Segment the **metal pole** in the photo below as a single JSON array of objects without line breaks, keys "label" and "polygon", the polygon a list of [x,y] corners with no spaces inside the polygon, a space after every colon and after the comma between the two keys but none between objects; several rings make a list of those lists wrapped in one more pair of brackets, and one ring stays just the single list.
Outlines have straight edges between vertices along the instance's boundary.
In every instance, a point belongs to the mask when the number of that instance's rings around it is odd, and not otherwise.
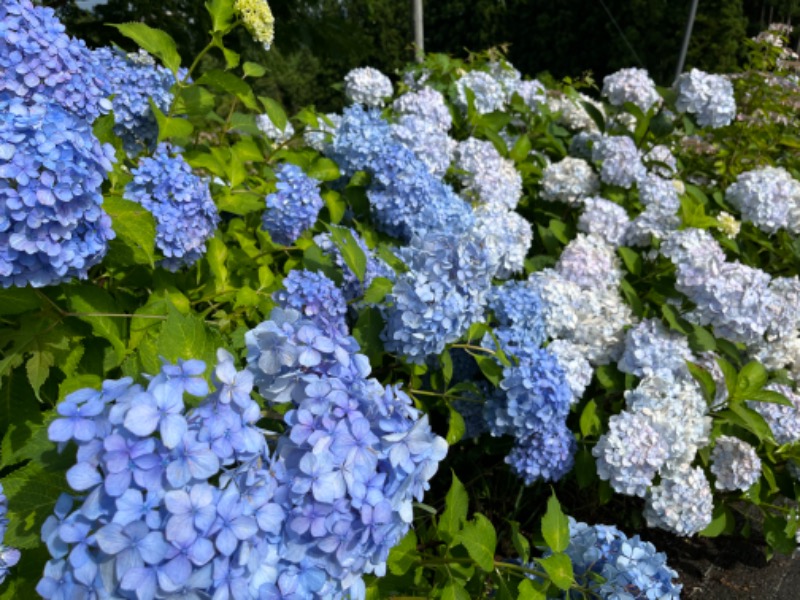
[{"label": "metal pole", "polygon": [[423,16],[423,5],[422,0],[412,0],[413,8],[414,33],[415,55],[415,60],[420,63],[424,61],[424,39]]},{"label": "metal pole", "polygon": [[675,77],[676,81],[683,71],[688,50],[689,43],[696,15],[699,0],[692,0],[692,3],[689,17],[684,34],[681,51],[676,70]]}]

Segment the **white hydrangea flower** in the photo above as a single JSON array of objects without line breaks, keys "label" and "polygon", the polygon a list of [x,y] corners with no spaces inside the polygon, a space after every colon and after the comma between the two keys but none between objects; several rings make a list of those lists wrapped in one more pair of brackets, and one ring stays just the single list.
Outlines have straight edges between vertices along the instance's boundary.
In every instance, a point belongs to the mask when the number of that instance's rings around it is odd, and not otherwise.
[{"label": "white hydrangea flower", "polygon": [[583,289],[589,290],[606,287],[610,288],[618,286],[623,276],[620,260],[615,251],[614,247],[605,242],[601,237],[596,235],[579,233],[564,249],[555,267],[556,271],[567,280],[575,282]]},{"label": "white hydrangea flower", "polygon": [[664,145],[654,145],[644,156],[644,162],[652,174],[667,179],[674,177],[677,172],[677,160],[669,148]]},{"label": "white hydrangea flower", "polygon": [[589,164],[583,159],[571,157],[566,157],[560,161],[552,164],[544,170],[542,180],[542,199],[553,202],[557,201],[573,206],[579,205],[583,199],[596,193],[599,189],[599,180],[597,175]]},{"label": "white hydrangea flower", "polygon": [[474,95],[475,110],[480,114],[484,114],[502,109],[505,102],[506,95],[502,86],[488,73],[476,70],[464,74],[456,83],[459,106],[466,111],[468,105],[466,91],[467,87]]},{"label": "white hydrangea flower", "polygon": [[608,244],[615,247],[622,245],[631,221],[626,211],[622,206],[601,197],[589,197],[584,200],[584,209],[578,221],[578,230],[599,236]]},{"label": "white hydrangea flower", "polygon": [[718,228],[730,239],[734,239],[739,234],[741,227],[741,223],[735,219],[735,217],[725,211],[721,211],[717,217],[719,224]]},{"label": "white hydrangea flower", "polygon": [[653,374],[658,371],[665,369],[671,372],[677,377],[688,377],[689,373],[685,362],[693,358],[687,338],[675,332],[667,330],[657,319],[646,319],[627,331],[625,341],[625,350],[618,364],[619,370],[641,377]]},{"label": "white hydrangea flower", "polygon": [[602,105],[590,97],[580,93],[575,97],[563,93],[548,96],[547,103],[550,112],[558,115],[558,122],[575,131],[598,131],[598,126],[581,103],[586,102],[592,104],[605,118],[605,112]]},{"label": "white hydrangea flower", "polygon": [[786,229],[795,234],[800,233],[800,181],[795,180],[790,173],[781,167],[765,167],[740,174],[735,182],[726,190],[725,199],[742,214],[742,220],[750,222],[766,233],[775,233],[780,229]]},{"label": "white hydrangea flower", "polygon": [[507,209],[515,208],[522,196],[522,178],[511,160],[502,157],[491,142],[474,138],[469,138],[457,144],[455,154],[456,158],[455,167],[463,172],[459,174],[466,196],[484,204],[501,206]]},{"label": "white hydrangea flower", "polygon": [[765,420],[772,431],[775,440],[779,445],[794,443],[800,440],[800,395],[796,394],[789,386],[772,383],[767,385],[765,389],[782,394],[791,402],[792,406],[765,402],[747,401],[748,406],[760,414]]},{"label": "white hydrangea flower", "polygon": [[651,488],[647,496],[644,513],[648,526],[661,528],[681,536],[691,536],[705,529],[712,522],[713,500],[711,488],[703,470],[699,467],[693,468],[686,466],[664,474],[659,485]]},{"label": "white hydrangea flower", "polygon": [[697,69],[693,69],[688,73],[681,74],[675,84],[678,94],[676,106],[679,111],[692,113],[701,127],[709,126],[713,128],[723,127],[731,123],[736,115],[736,106],[733,87],[730,81],[723,76],[709,74]]},{"label": "white hydrangea flower", "polygon": [[389,78],[378,70],[371,67],[361,67],[351,70],[345,77],[345,95],[351,102],[371,107],[380,107],[384,105],[386,98],[393,96],[393,87]]},{"label": "white hydrangea flower", "polygon": [[710,470],[716,477],[715,487],[720,490],[727,491],[741,490],[746,492],[761,476],[761,461],[753,447],[744,441],[736,437],[723,435],[717,438],[711,456],[711,463]]},{"label": "white hydrangea flower", "polygon": [[624,68],[604,78],[603,84],[602,95],[608,98],[610,104],[620,107],[627,102],[631,102],[646,113],[653,106],[661,103],[661,98],[657,92],[655,84],[645,69],[635,68]]},{"label": "white hydrangea flower", "polygon": [[565,373],[568,384],[573,395],[572,403],[576,403],[581,399],[593,376],[593,369],[586,357],[586,348],[565,340],[555,340],[547,345],[547,350],[554,356]]},{"label": "white hydrangea flower", "polygon": [[241,16],[245,26],[257,42],[261,43],[266,50],[270,50],[274,37],[274,18],[266,0],[234,0],[234,8]]},{"label": "white hydrangea flower", "polygon": [[425,86],[418,90],[403,94],[396,99],[393,104],[394,111],[400,115],[415,115],[428,121],[443,131],[449,131],[452,125],[452,117],[441,93],[431,87]]},{"label": "white hydrangea flower", "polygon": [[595,366],[611,363],[618,360],[624,348],[625,328],[635,322],[635,318],[629,306],[624,301],[616,290],[604,287],[590,290],[583,290],[575,307],[578,319],[578,326],[565,338],[586,348],[586,359]]},{"label": "white hydrangea flower", "polygon": [[497,263],[496,277],[507,278],[524,269],[524,262],[531,244],[533,237],[530,223],[523,217],[517,213],[495,204],[477,206],[474,212],[476,222],[475,226],[479,236],[484,238],[484,243],[489,249],[490,254]]},{"label": "white hydrangea flower", "polygon": [[644,497],[656,474],[663,465],[667,457],[667,446],[665,441],[651,425],[650,419],[644,414],[626,411],[610,417],[608,430],[599,440],[592,450],[593,456],[597,459],[596,464],[598,475],[602,480],[608,481],[614,490],[624,495]]},{"label": "white hydrangea flower", "polygon": [[578,326],[579,318],[577,310],[582,293],[578,285],[563,278],[553,269],[546,269],[530,274],[528,282],[537,292],[542,300],[543,308],[543,319],[545,323],[547,337],[555,339],[560,338],[569,339]]},{"label": "white hydrangea flower", "polygon": [[318,126],[315,128],[309,128],[304,133],[304,142],[319,152],[325,152],[335,136],[338,128],[342,120],[342,116],[334,113],[328,113],[324,115],[327,119],[318,118]]}]

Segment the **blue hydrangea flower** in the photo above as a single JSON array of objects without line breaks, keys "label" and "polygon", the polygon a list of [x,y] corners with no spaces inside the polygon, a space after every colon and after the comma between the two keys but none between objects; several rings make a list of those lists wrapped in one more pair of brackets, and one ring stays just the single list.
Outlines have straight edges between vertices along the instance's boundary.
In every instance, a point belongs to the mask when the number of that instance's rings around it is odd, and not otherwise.
[{"label": "blue hydrangea flower", "polygon": [[691,536],[701,531],[712,522],[713,500],[710,485],[701,467],[692,468],[687,465],[662,475],[660,484],[651,488],[647,495],[644,513],[648,526],[661,528],[681,536]]},{"label": "blue hydrangea flower", "polygon": [[302,233],[316,222],[318,215],[324,204],[320,195],[319,182],[308,176],[298,166],[286,163],[279,166],[276,170],[277,182],[276,191],[266,197],[266,210],[263,216],[263,227],[277,244],[290,245],[296,241]]},{"label": "blue hydrangea flower", "polygon": [[104,67],[108,75],[111,92],[114,96],[112,102],[115,122],[114,133],[122,139],[124,149],[131,157],[143,150],[153,150],[158,136],[158,126],[150,104],[150,99],[164,113],[168,112],[173,99],[171,88],[177,82],[172,72],[156,63],[152,57],[142,50],[127,55],[111,48],[99,48],[93,52],[93,59]]},{"label": "blue hydrangea flower", "polygon": [[284,309],[289,308],[299,311],[307,318],[325,330],[342,334],[346,331],[345,317],[347,310],[346,302],[342,293],[331,280],[321,274],[303,270],[293,270],[283,281],[283,289],[275,292],[274,297],[278,304]]},{"label": "blue hydrangea flower", "polygon": [[20,558],[20,553],[17,549],[6,546],[2,543],[6,532],[9,521],[6,517],[7,511],[7,499],[3,492],[2,484],[0,484],[0,584],[2,584],[11,568],[17,564]]},{"label": "blue hydrangea flower", "polygon": [[190,166],[180,154],[174,154],[169,144],[159,144],[153,156],[140,158],[138,168],[132,169],[133,180],[125,187],[124,197],[140,204],[154,215],[156,222],[156,244],[165,257],[161,264],[170,271],[176,271],[185,266],[192,266],[206,251],[205,241],[213,236],[219,222],[219,216],[209,190],[208,181],[194,174]]},{"label": "blue hydrangea flower", "polygon": [[443,132],[449,131],[452,125],[452,118],[449,110],[441,93],[431,87],[423,86],[419,90],[402,94],[393,102],[393,110],[401,116],[414,116],[424,119]]},{"label": "blue hydrangea flower", "polygon": [[345,95],[351,102],[371,107],[383,106],[385,99],[391,97],[393,93],[393,87],[389,78],[379,71],[371,67],[362,67],[354,69],[347,73],[344,80],[345,86]]},{"label": "blue hydrangea flower", "polygon": [[525,485],[531,485],[538,481],[557,481],[570,471],[574,465],[574,456],[577,449],[577,444],[572,433],[563,421],[536,428],[517,439],[509,455],[505,457],[505,462],[510,465],[512,471],[524,481]]},{"label": "blue hydrangea flower", "polygon": [[715,489],[733,491],[737,490],[746,491],[761,477],[761,461],[756,452],[755,448],[746,442],[736,437],[723,435],[716,438],[714,448],[711,455],[711,472],[716,476]]},{"label": "blue hydrangea flower", "polygon": [[800,233],[800,182],[792,177],[790,173],[781,167],[764,167],[764,168],[748,171],[739,175],[736,180],[725,192],[727,201],[741,213],[742,220],[750,222],[766,233],[774,234],[780,229],[784,228],[795,234]]},{"label": "blue hydrangea flower", "polygon": [[31,104],[55,103],[76,116],[91,122],[98,116],[111,110],[111,102],[107,99],[112,93],[104,65],[93,59],[92,54],[83,41],[67,36],[64,25],[55,17],[53,9],[33,5],[30,0],[5,0],[0,8],[0,92],[6,92]]},{"label": "blue hydrangea flower", "polygon": [[465,112],[467,107],[466,88],[474,94],[474,103],[475,109],[479,114],[483,114],[499,110],[503,107],[506,99],[506,94],[500,83],[488,73],[476,70],[464,74],[456,83],[458,104]]},{"label": "blue hydrangea flower", "polygon": [[88,269],[98,263],[106,253],[109,240],[114,238],[110,218],[102,209],[101,187],[114,159],[113,147],[99,143],[87,122],[54,103],[28,104],[25,99],[0,91],[0,283],[3,287],[31,285],[37,287],[56,284],[77,277],[86,277]]},{"label": "blue hydrangea flower", "polygon": [[688,73],[683,73],[677,80],[675,84],[678,94],[676,106],[679,111],[694,114],[699,125],[703,127],[708,126],[716,129],[730,124],[736,116],[736,106],[733,85],[725,76],[709,74],[694,68]]},{"label": "blue hydrangea flower", "polygon": [[592,150],[592,160],[600,163],[600,179],[605,183],[625,188],[629,188],[641,177],[645,174],[645,168],[642,162],[642,156],[632,139],[626,136],[604,136],[594,143]]},{"label": "blue hydrangea flower", "polygon": [[661,98],[658,93],[654,82],[649,76],[645,69],[635,68],[626,68],[604,77],[602,95],[606,97],[612,105],[620,107],[627,102],[631,102],[646,113],[654,105],[660,104]]}]

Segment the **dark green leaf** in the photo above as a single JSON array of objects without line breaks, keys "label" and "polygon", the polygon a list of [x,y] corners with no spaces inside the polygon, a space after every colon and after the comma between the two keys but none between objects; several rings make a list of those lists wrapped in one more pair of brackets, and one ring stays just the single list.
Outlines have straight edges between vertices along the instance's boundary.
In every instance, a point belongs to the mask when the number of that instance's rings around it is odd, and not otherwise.
[{"label": "dark green leaf", "polygon": [[640,254],[633,249],[622,246],[617,249],[628,271],[636,276],[640,276],[642,271],[642,259]]},{"label": "dark green leaf", "polygon": [[259,99],[271,121],[280,131],[285,131],[288,119],[282,106],[275,100],[269,97],[259,97]]},{"label": "dark green leaf", "polygon": [[369,287],[365,292],[364,297],[364,301],[369,304],[377,304],[383,301],[386,295],[391,292],[394,284],[391,280],[383,277],[377,277],[372,280]]},{"label": "dark green leaf", "polygon": [[398,544],[391,549],[387,562],[388,570],[395,575],[402,575],[408,571],[418,559],[417,544],[417,538],[413,529],[406,534]]},{"label": "dark green leaf", "polygon": [[15,315],[39,308],[42,302],[40,298],[34,290],[28,287],[24,288],[14,287],[9,288],[0,288],[0,315]]},{"label": "dark green leaf", "polygon": [[795,405],[783,394],[769,390],[762,390],[747,396],[747,400],[779,404],[792,407]]},{"label": "dark green leaf", "polygon": [[336,163],[328,158],[320,157],[312,163],[308,170],[308,176],[324,182],[337,180],[340,176],[340,172]]},{"label": "dark green leaf", "polygon": [[482,373],[493,385],[498,386],[503,375],[503,369],[494,357],[476,354],[474,357]]},{"label": "dark green leaf", "polygon": [[493,525],[483,514],[476,513],[473,520],[466,523],[458,536],[458,541],[466,548],[469,555],[477,564],[481,569],[487,572],[493,571],[494,567],[494,556],[496,545],[496,533]]},{"label": "dark green leaf", "polygon": [[582,101],[581,104],[586,111],[598,127],[601,133],[605,131],[605,120],[601,112],[593,103],[587,102]]},{"label": "dark green leaf", "polygon": [[353,336],[358,342],[361,348],[361,352],[367,356],[373,366],[380,364],[384,350],[382,341],[380,335],[384,327],[384,322],[380,312],[377,308],[371,307],[360,311],[359,317],[353,330]]},{"label": "dark green leaf", "polygon": [[106,315],[122,313],[112,295],[102,289],[91,285],[82,285],[80,286],[72,286],[68,295],[68,301],[77,318],[90,324],[95,335],[105,339],[110,343],[116,354],[116,365],[122,364],[127,350],[123,340],[125,336],[125,321],[124,317]]},{"label": "dark green leaf", "polygon": [[445,509],[440,516],[437,529],[441,537],[448,543],[452,542],[465,523],[467,518],[468,504],[469,500],[468,495],[463,485],[453,471],[451,486],[445,498]]},{"label": "dark green leaf", "polygon": [[713,335],[704,328],[695,324],[692,324],[692,330],[689,332],[688,339],[689,344],[692,351],[700,353],[705,352],[714,352],[717,348],[717,342]]},{"label": "dark green leaf", "polygon": [[716,361],[723,373],[727,390],[730,397],[735,396],[737,387],[737,380],[738,376],[735,368],[726,360],[721,357],[717,357]]},{"label": "dark green leaf", "polygon": [[740,398],[746,398],[760,390],[766,383],[768,378],[768,374],[765,368],[757,361],[751,361],[742,368],[737,377],[736,396]]},{"label": "dark green leaf", "polygon": [[691,362],[687,362],[687,367],[690,373],[700,385],[707,403],[711,404],[714,400],[716,395],[716,384],[710,373],[705,369]]},{"label": "dark green leaf", "polygon": [[509,525],[511,529],[511,540],[518,557],[524,565],[529,561],[530,553],[530,543],[526,537],[520,533],[519,523],[515,521],[509,521]]},{"label": "dark green leaf", "polygon": [[530,139],[527,134],[522,134],[515,143],[509,154],[510,158],[516,162],[519,163],[526,161],[530,152],[532,147]]},{"label": "dark green leaf", "polygon": [[340,223],[345,214],[347,206],[342,197],[339,193],[333,190],[326,190],[322,192],[321,196],[328,210],[330,223],[335,224]]},{"label": "dark green leaf", "polygon": [[336,226],[328,225],[332,240],[339,250],[345,262],[360,281],[364,281],[367,265],[367,259],[364,252],[349,229]]},{"label": "dark green leaf", "polygon": [[103,208],[111,218],[116,237],[112,245],[112,254],[117,255],[123,265],[143,264],[153,266],[155,259],[154,247],[156,234],[155,220],[152,213],[136,202],[113,196],[109,196],[104,199]]},{"label": "dark green leaf", "polygon": [[243,80],[231,73],[217,69],[213,69],[204,73],[197,81],[198,84],[206,85],[231,94],[235,96],[249,109],[255,111],[259,111],[260,107],[250,86]]}]

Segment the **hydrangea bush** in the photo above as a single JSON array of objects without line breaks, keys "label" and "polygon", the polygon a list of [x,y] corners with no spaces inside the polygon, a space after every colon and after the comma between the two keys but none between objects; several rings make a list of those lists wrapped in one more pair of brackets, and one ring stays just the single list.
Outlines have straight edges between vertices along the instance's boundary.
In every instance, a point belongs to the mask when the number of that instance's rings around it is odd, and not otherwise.
[{"label": "hydrangea bush", "polygon": [[[128,55],[70,38],[50,10],[13,0],[0,7],[0,366],[0,597],[238,598],[539,597],[677,598],[681,587],[665,556],[646,541],[649,526],[679,536],[736,534],[760,526],[771,552],[792,552],[798,542],[800,455],[800,294],[798,229],[797,84],[780,27],[750,41],[751,59],[735,76],[689,71],[671,89],[658,87],[643,69],[622,69],[595,87],[589,82],[526,79],[495,49],[461,60],[434,54],[393,79],[368,66],[352,70],[342,84],[349,105],[341,114],[285,113],[277,100],[255,95],[251,80],[270,74],[224,47],[225,36],[242,27],[265,49],[273,41],[273,16],[264,0],[207,2],[212,25],[204,62],[180,55],[170,37],[137,22],[116,26],[143,49]],[[618,520],[614,526],[587,524],[596,513]]]}]

